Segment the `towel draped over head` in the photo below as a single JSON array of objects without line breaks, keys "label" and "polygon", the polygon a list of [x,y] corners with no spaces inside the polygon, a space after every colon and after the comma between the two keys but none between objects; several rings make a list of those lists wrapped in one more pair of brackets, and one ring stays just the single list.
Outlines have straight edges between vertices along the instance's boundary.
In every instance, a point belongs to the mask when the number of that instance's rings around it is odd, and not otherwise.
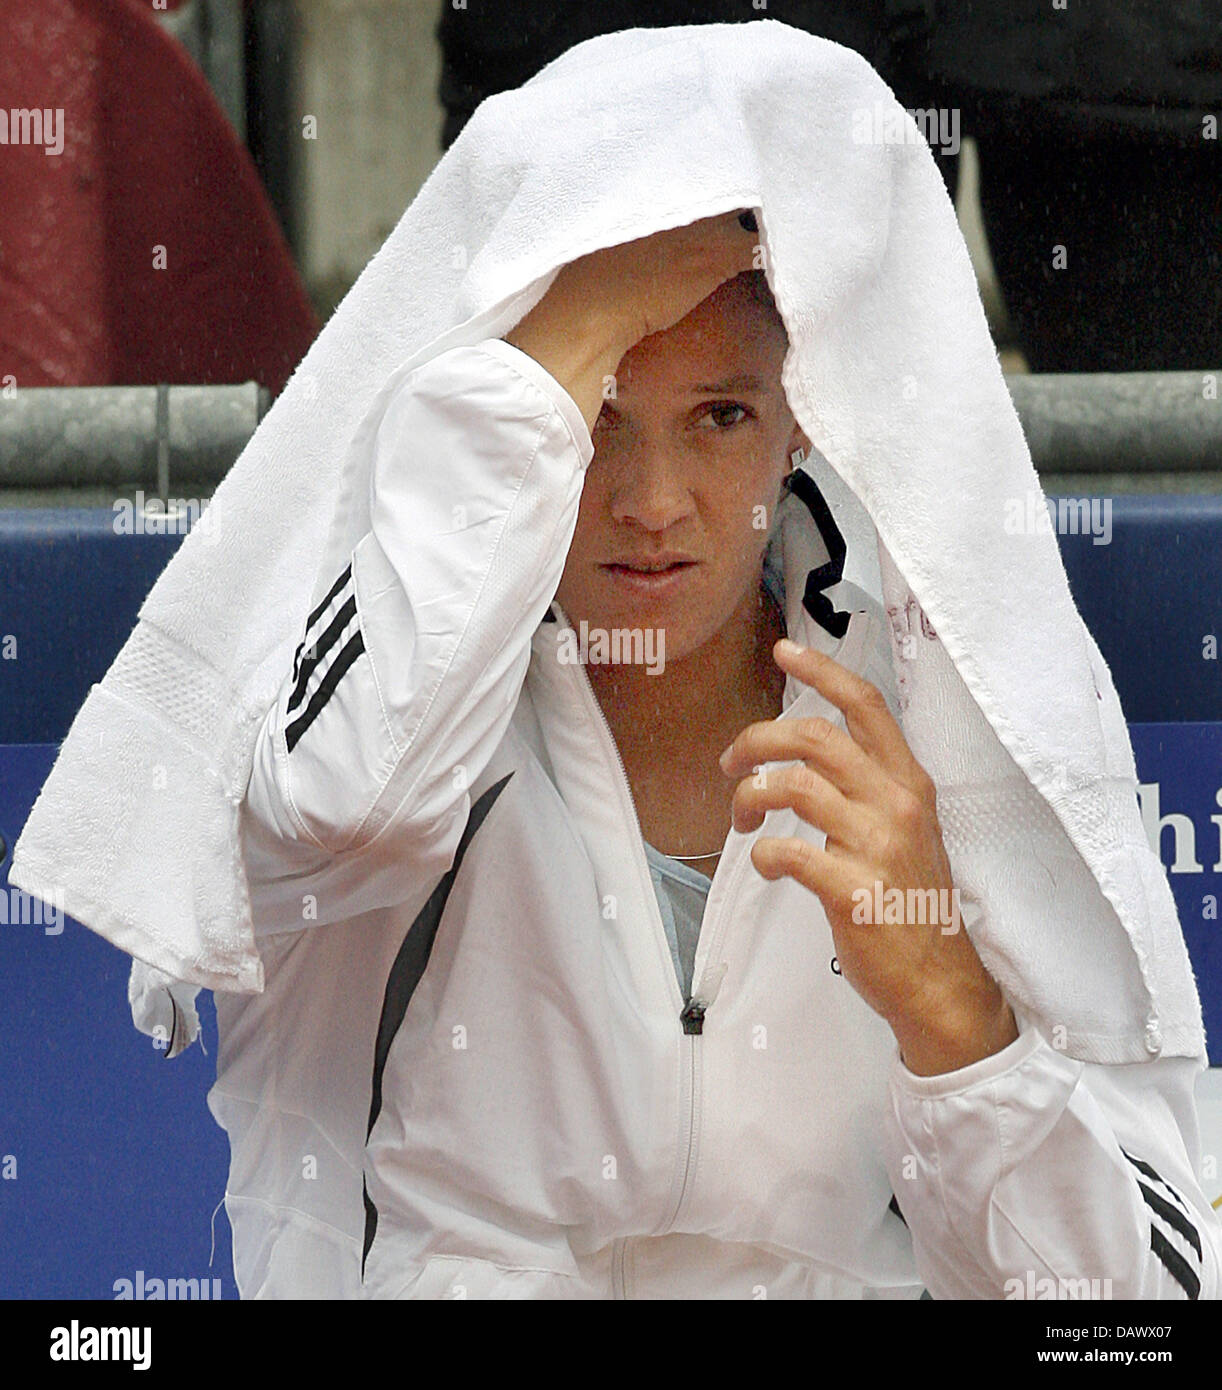
[{"label": "towel draped over head", "polygon": [[815,448],[809,464],[849,544],[844,570],[886,606],[905,737],[938,788],[938,814],[973,941],[1007,995],[1072,1056],[1103,1063],[1205,1053],[1200,1007],[1169,884],[1141,824],[1129,735],[1108,668],[1074,606],[1053,530],[1028,524],[1044,507],[1038,479],[995,352],[956,214],[930,151],[879,75],[853,51],[772,20],[616,32],[575,46],[524,85],[483,102],[334,314],[216,492],[213,534],[190,533],[147,597],[132,635],[79,712],[15,849],[10,881],[29,891],[61,889],[67,912],[135,957],[131,994],[138,1025],[187,1013],[198,986],[249,993],[263,987],[239,842],[239,815],[259,727],[291,662],[306,617],[369,524],[371,445],[386,399],[405,372],[449,347],[504,334],[544,295],[560,265],[599,248],[738,208],[755,210],[761,263],[790,336],[781,378],[796,418]]}]

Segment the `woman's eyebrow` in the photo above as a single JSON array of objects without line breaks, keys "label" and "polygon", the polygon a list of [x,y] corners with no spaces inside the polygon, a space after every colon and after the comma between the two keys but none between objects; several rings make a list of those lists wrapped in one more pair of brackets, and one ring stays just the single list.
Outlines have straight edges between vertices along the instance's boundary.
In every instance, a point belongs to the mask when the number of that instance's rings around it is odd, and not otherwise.
[{"label": "woman's eyebrow", "polygon": [[745,391],[760,391],[765,389],[765,383],[759,376],[749,373],[739,373],[716,382],[696,385],[689,389],[691,394],[711,394],[732,392],[736,390]]},{"label": "woman's eyebrow", "polygon": [[[767,383],[759,375],[751,373],[738,373],[715,382],[695,385],[688,388],[688,395],[720,395],[735,392],[763,392],[767,390]],[[601,409],[613,415],[622,413],[611,399],[604,399]]]}]

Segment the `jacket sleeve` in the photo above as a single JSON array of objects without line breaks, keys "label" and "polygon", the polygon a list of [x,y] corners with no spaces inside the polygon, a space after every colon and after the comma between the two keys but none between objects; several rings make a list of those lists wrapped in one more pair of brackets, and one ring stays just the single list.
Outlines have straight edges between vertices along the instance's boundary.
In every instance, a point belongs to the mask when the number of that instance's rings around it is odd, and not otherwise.
[{"label": "jacket sleeve", "polygon": [[886,1165],[912,1238],[919,1272],[934,1298],[1011,1298],[1212,1299],[1219,1296],[1222,1226],[1196,1179],[1198,1135],[1193,1083],[1200,1066],[1194,1059],[1172,1057],[1125,1065],[1090,1065],[1057,1051],[1035,1027],[1019,1019],[1020,1037],[1000,1053],[946,1075],[919,1078],[904,1067],[897,1053],[891,1080]]},{"label": "jacket sleeve", "polygon": [[407,374],[391,397],[374,442],[369,528],[302,627],[300,643],[260,731],[242,809],[243,850],[256,935],[334,921],[432,890],[450,866],[470,809],[469,793],[507,729],[529,665],[531,638],[558,589],[593,448],[589,430],[574,400],[536,360],[498,338],[444,352]]}]

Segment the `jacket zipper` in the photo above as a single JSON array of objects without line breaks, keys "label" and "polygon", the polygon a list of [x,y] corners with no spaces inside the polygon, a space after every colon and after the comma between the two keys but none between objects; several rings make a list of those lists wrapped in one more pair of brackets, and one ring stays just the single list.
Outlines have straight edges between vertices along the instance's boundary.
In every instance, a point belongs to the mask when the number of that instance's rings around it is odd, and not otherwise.
[{"label": "jacket zipper", "polygon": [[[666,953],[670,986],[683,1005],[679,1015],[688,1054],[687,1078],[688,1112],[682,1144],[686,1146],[683,1179],[677,1201],[664,1222],[653,1233],[661,1234],[671,1230],[686,1200],[690,1183],[696,1124],[696,1109],[699,1081],[699,1057],[694,1039],[702,1034],[704,1019],[718,992],[725,973],[724,964],[711,969],[707,964],[691,997],[684,1000],[670,963],[668,946]],[[631,786],[623,759],[587,674],[579,663],[578,682],[615,756],[636,831],[634,851],[650,886],[649,898],[656,932],[664,938],[665,932],[643,849],[643,834],[631,793]],[[709,945],[705,960],[712,958],[714,945],[719,945],[724,912],[710,913],[706,908],[697,953],[708,929]],[[613,1281],[618,1297],[625,1297],[623,1268],[626,1240],[622,1240],[613,1247]],[[737,860],[723,873],[724,853],[710,883],[709,902],[719,876],[724,877],[738,867]],[[554,605],[560,625],[572,627],[557,600]]]},{"label": "jacket zipper", "polygon": [[612,1245],[612,1295],[614,1299],[626,1300],[627,1296],[625,1284],[624,1271],[625,1248],[627,1243],[627,1238],[617,1238]]},{"label": "jacket zipper", "polygon": [[[697,1101],[700,1094],[700,1078],[701,1050],[697,1047],[696,1038],[702,1035],[704,1018],[715,999],[726,971],[726,965],[711,966],[706,964],[697,993],[692,996],[680,1017],[688,1043],[688,1099],[687,1144],[683,1179],[677,1200],[666,1220],[655,1233],[660,1234],[673,1230],[687,1199],[690,1187],[698,1124]],[[720,944],[721,929],[729,917],[724,905],[720,904],[722,910],[715,914],[707,912],[701,931],[701,938],[705,933],[705,926],[709,927],[709,946],[706,959],[715,958],[714,948]],[[725,898],[729,901],[731,889],[727,888]]]},{"label": "jacket zipper", "polygon": [[[633,848],[639,865],[644,869],[644,880],[650,884],[649,898],[657,931],[667,946],[666,955],[669,960],[669,945],[665,941],[665,930],[652,888],[652,881],[643,847],[643,833],[631,793],[631,785],[622,756],[584,668],[578,663],[578,680],[588,705],[593,711],[596,722],[605,735],[605,741],[611,749],[620,773],[621,785],[627,792],[625,799],[630,810],[636,831]],[[712,1001],[711,997],[705,998],[699,988],[688,1000],[683,998],[672,968],[668,977],[673,983],[673,992],[681,1001],[683,1008],[679,1016],[685,1033],[701,1034],[704,1015]],[[554,604],[561,626],[571,626],[557,600]],[[710,884],[710,898],[713,885],[722,874],[722,865],[720,860]],[[705,984],[709,971],[701,979],[701,985]]]},{"label": "jacket zipper", "polygon": [[[718,992],[726,970],[724,963],[712,968],[707,962],[715,960],[725,922],[729,920],[729,905],[740,880],[743,862],[750,857],[744,846],[727,869],[724,848],[711,882],[708,903],[712,904],[714,887],[720,876],[729,878],[724,894],[725,903],[717,903],[718,912],[709,912],[707,906],[697,947],[698,956],[708,935],[708,947],[704,957],[706,964],[695,992],[685,1001],[679,1016],[688,1052],[688,1112],[685,1137],[686,1151],[683,1179],[677,1201],[668,1216],[651,1234],[662,1234],[673,1230],[688,1198],[697,1122],[696,1105],[700,1076],[695,1038],[702,1036],[704,1020]],[[648,894],[656,932],[666,937],[643,847],[643,836],[625,764],[585,669],[576,675],[579,688],[594,712],[596,726],[602,729],[615,757],[636,834],[634,852],[651,888]],[[619,1238],[612,1241],[612,1298],[626,1299],[625,1263],[629,1238]],[[572,628],[558,600],[552,600],[559,626]],[[667,974],[671,989],[682,1001],[682,995],[669,962],[669,946]],[[836,660],[841,660],[846,643],[842,640],[835,649]],[[790,715],[796,700],[779,717]]]}]

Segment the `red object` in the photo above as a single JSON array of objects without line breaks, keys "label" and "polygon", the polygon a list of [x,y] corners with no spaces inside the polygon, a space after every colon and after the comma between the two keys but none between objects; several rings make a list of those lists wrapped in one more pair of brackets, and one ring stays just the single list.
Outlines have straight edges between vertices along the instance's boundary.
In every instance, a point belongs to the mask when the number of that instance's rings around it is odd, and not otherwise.
[{"label": "red object", "polygon": [[[20,386],[260,382],[277,394],[320,329],[252,161],[197,67],[141,0],[0,0],[0,90],[2,106],[0,162],[0,386],[11,373]],[[40,133],[9,117],[12,111],[33,108],[58,113]],[[60,139],[63,153],[47,153]]]}]

